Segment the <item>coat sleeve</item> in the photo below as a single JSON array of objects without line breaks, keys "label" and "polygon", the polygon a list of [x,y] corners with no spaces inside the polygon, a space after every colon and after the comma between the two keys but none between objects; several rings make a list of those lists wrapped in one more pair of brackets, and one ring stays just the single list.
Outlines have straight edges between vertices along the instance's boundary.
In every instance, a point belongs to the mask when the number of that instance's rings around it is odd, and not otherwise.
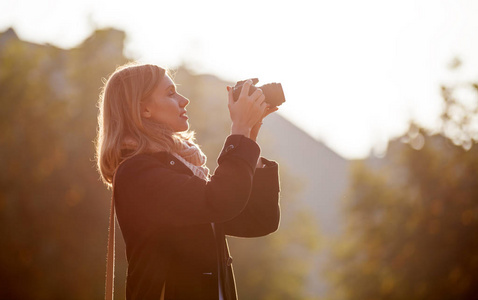
[{"label": "coat sleeve", "polygon": [[266,167],[257,169],[256,170],[253,180],[252,192],[246,207],[237,217],[222,224],[225,234],[240,237],[257,237],[269,234],[277,230],[279,226],[280,218],[280,213],[279,196],[280,188],[278,170],[278,163],[270,161],[261,158],[266,162]]},{"label": "coat sleeve", "polygon": [[219,223],[235,218],[246,207],[252,187],[252,181],[255,170],[255,165],[259,156],[260,148],[255,142],[241,135],[231,135],[227,139],[218,160],[219,164],[209,183],[195,176],[174,170],[168,167],[161,161],[149,155],[138,155],[126,161],[118,168],[114,184],[115,201],[118,218],[123,224],[135,224],[130,229],[136,232],[164,226],[184,226],[214,222]]}]

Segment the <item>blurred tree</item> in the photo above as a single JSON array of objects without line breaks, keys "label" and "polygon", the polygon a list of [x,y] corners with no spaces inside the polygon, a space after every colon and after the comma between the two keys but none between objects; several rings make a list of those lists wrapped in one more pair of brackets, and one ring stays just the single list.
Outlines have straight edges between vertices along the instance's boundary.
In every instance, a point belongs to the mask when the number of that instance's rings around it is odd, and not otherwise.
[{"label": "blurred tree", "polygon": [[[444,106],[441,131],[432,135],[413,123],[407,134],[391,143],[383,161],[359,162],[355,164],[349,201],[346,205],[347,231],[341,236],[335,248],[334,259],[329,266],[329,278],[334,285],[329,296],[333,299],[478,299],[478,135],[477,86],[473,84],[442,87]],[[467,100],[463,96],[466,89]]]},{"label": "blurred tree", "polygon": [[18,39],[11,28],[0,36],[0,160],[0,240],[2,247],[0,254],[0,299],[95,299],[104,293],[104,282],[108,202],[109,192],[103,187],[95,170],[93,141],[96,131],[96,103],[102,78],[125,60],[122,55],[122,48],[110,48],[110,44],[123,43],[124,34],[114,30],[99,31],[77,48],[69,51],[50,46],[31,44]]}]

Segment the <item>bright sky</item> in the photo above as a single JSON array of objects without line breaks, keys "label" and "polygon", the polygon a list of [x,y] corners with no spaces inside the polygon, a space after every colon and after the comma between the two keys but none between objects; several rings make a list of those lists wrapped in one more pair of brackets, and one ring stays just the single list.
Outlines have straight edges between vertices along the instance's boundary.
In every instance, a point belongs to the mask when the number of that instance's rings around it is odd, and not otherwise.
[{"label": "bright sky", "polygon": [[[21,39],[42,43],[46,42],[62,47],[72,47],[83,41],[97,27],[113,27],[124,30],[128,36],[126,54],[142,61],[172,67],[184,62],[200,73],[211,73],[228,80],[235,81],[257,76],[262,83],[281,82],[288,101],[280,108],[281,114],[346,158],[361,158],[367,156],[372,148],[382,150],[387,140],[404,132],[411,118],[430,128],[436,123],[440,108],[439,84],[459,80],[478,80],[478,0],[406,0],[392,1],[376,0],[296,1],[224,0],[176,0],[164,1],[84,0],[80,1],[58,0],[3,0],[0,4],[0,32],[12,26]],[[464,63],[460,70],[450,71],[446,67],[457,55]]]}]

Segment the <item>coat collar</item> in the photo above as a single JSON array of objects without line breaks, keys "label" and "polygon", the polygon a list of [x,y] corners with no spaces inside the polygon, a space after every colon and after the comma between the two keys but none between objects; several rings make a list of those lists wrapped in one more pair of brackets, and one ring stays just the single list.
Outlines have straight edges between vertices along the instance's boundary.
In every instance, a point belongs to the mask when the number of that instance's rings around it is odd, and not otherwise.
[{"label": "coat collar", "polygon": [[169,168],[173,170],[175,170],[181,173],[183,173],[193,175],[193,174],[192,170],[170,153],[165,151],[159,151],[161,152],[157,152],[150,154],[146,154],[153,157],[158,160]]}]

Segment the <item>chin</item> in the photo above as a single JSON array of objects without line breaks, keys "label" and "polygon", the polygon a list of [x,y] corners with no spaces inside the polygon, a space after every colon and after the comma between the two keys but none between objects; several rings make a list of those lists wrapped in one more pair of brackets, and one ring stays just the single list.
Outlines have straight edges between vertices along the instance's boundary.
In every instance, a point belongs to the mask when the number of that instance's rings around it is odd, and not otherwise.
[{"label": "chin", "polygon": [[176,132],[183,132],[189,130],[189,125],[188,123],[184,125],[182,125],[177,127]]}]

